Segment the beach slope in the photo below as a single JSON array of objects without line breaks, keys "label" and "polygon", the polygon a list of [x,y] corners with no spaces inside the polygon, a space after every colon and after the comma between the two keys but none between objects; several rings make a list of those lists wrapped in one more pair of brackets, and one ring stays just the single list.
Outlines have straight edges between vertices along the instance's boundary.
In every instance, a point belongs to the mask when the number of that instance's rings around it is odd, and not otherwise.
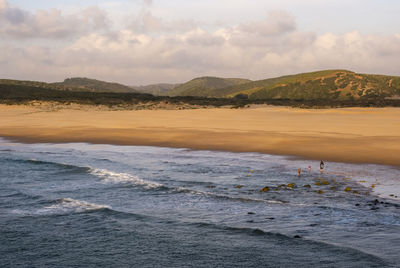
[{"label": "beach slope", "polygon": [[26,105],[0,105],[0,136],[24,142],[83,142],[128,145],[146,145],[246,152],[254,152],[287,155],[312,159],[323,159],[329,161],[384,164],[400,166],[400,108],[352,108],[330,109],[303,109],[283,107],[260,106],[243,109],[231,109],[227,108],[182,110],[118,110],[104,109],[95,106],[73,105],[65,106],[49,104],[43,104],[38,106]]}]

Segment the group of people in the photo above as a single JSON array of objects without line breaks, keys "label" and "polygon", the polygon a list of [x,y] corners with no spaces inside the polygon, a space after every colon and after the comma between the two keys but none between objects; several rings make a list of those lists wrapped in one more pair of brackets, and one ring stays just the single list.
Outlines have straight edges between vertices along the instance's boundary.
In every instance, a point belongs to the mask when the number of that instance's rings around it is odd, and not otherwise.
[{"label": "group of people", "polygon": [[[321,160],[320,163],[320,173],[322,174],[324,171],[325,164],[323,160]],[[302,169],[300,167],[298,170],[298,176],[302,175],[301,174]],[[308,171],[310,174],[311,170],[311,166],[308,166]]]}]

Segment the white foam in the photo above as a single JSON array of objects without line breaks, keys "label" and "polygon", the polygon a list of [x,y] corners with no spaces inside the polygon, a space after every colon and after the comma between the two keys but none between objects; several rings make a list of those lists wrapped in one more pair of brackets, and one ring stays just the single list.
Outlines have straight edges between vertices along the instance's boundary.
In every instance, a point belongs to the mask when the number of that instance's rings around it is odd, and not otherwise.
[{"label": "white foam", "polygon": [[370,165],[361,165],[341,164],[346,172],[347,177],[356,182],[368,188],[375,194],[382,197],[396,200],[400,200],[400,170],[394,167],[388,166],[368,164]]},{"label": "white foam", "polygon": [[227,199],[229,200],[247,202],[259,202],[273,204],[285,204],[286,202],[278,200],[268,200],[255,198],[245,197],[235,197],[227,195],[219,194],[210,192],[206,192],[195,190],[190,189],[183,187],[177,187],[175,191],[180,192],[187,193],[195,195],[207,196],[217,198]]},{"label": "white foam", "polygon": [[66,214],[74,212],[81,212],[97,210],[106,208],[110,209],[112,207],[105,205],[101,205],[84,201],[72,199],[73,198],[62,198],[57,200],[55,204],[50,205],[33,211],[31,210],[26,210],[16,209],[12,210],[12,214],[25,215],[43,215],[62,214]]},{"label": "white foam", "polygon": [[138,185],[142,186],[147,189],[153,189],[158,188],[163,186],[164,185],[158,183],[146,180],[141,179],[137,176],[126,173],[120,173],[109,171],[105,169],[92,169],[90,172],[91,174],[96,176],[102,179],[104,182],[109,183],[130,183],[134,185]]},{"label": "white foam", "polygon": [[76,200],[71,198],[61,198],[58,203],[43,208],[43,209],[38,209],[37,214],[45,214],[62,213],[77,212],[81,212],[101,209],[106,208],[110,208],[109,206],[96,204],[87,202],[85,201]]}]

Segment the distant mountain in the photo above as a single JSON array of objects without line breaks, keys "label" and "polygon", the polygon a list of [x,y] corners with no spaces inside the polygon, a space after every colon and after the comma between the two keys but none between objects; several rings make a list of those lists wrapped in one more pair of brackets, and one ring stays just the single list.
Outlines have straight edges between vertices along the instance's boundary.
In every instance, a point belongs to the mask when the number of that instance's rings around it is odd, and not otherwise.
[{"label": "distant mountain", "polygon": [[141,109],[152,109],[156,108],[165,109],[166,105],[178,109],[208,107],[230,106],[234,108],[244,107],[251,104],[264,104],[309,108],[314,107],[400,107],[400,84],[399,77],[372,75],[361,75],[346,71],[336,71],[334,77],[331,70],[321,78],[321,72],[290,76],[251,82],[235,86],[217,89],[219,94],[228,94],[226,98],[214,98],[194,96],[178,96],[174,97],[164,96],[155,96],[147,93],[125,92],[110,92],[110,87],[107,86],[107,90],[95,90],[77,85],[67,86],[60,83],[50,83],[0,79],[0,103],[11,104],[26,104],[32,101],[52,101],[60,103],[74,103],[96,105],[105,105],[111,107]]},{"label": "distant mountain", "polygon": [[135,92],[149,93],[154,95],[169,96],[221,98],[230,98],[256,100],[285,100],[308,101],[318,100],[335,101],[343,101],[381,99],[400,99],[400,76],[393,76],[366,74],[361,74],[346,70],[326,70],[322,71],[311,72],[253,81],[247,79],[233,78],[203,77],[193,79],[185,83],[176,85],[172,84],[159,84],[136,87],[130,87],[120,84],[85,78],[69,78],[59,83],[47,83],[41,82],[0,79],[0,85],[11,85],[73,91],[106,92],[126,93]]},{"label": "distant mountain", "polygon": [[[192,80],[166,93],[168,95],[172,95],[214,97],[234,97],[247,98],[255,100],[260,99],[278,99],[301,100],[327,99],[330,100],[347,100],[367,98],[392,98],[400,95],[400,77],[396,76],[392,76],[365,74],[359,74],[346,70],[326,70],[279,77],[256,81],[249,81],[231,85],[225,86],[223,82],[219,83],[210,83],[210,79],[200,78]],[[212,81],[225,81],[224,79],[212,78]]]},{"label": "distant mountain", "polygon": [[230,87],[232,86],[236,86],[250,82],[252,81],[247,79],[233,78],[229,78],[207,77],[199,77],[201,78],[196,78],[178,86],[170,90],[163,93],[163,95],[172,96],[194,96],[211,97],[215,96],[219,89]]},{"label": "distant mountain", "polygon": [[132,88],[121,84],[115,83],[102,81],[94,79],[75,77],[77,78],[66,78],[63,82],[50,84],[57,87],[62,87],[66,89],[86,91],[99,92],[137,92]]},{"label": "distant mountain", "polygon": [[154,95],[161,95],[166,92],[180,85],[181,84],[173,84],[161,83],[159,84],[155,84],[143,86],[132,86],[130,87],[139,92],[148,93]]},{"label": "distant mountain", "polygon": [[55,88],[51,86],[51,84],[43,82],[34,81],[24,80],[20,80],[4,79],[0,79],[0,85],[8,85],[27,86],[33,87],[50,88]]}]

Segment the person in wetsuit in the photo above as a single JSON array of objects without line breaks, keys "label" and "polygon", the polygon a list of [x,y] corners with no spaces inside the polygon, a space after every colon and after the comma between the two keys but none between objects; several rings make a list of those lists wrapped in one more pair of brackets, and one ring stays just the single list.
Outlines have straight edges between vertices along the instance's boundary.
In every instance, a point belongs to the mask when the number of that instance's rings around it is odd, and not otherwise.
[{"label": "person in wetsuit", "polygon": [[324,162],[325,161],[321,160],[320,165],[320,172],[323,173],[324,169]]}]

